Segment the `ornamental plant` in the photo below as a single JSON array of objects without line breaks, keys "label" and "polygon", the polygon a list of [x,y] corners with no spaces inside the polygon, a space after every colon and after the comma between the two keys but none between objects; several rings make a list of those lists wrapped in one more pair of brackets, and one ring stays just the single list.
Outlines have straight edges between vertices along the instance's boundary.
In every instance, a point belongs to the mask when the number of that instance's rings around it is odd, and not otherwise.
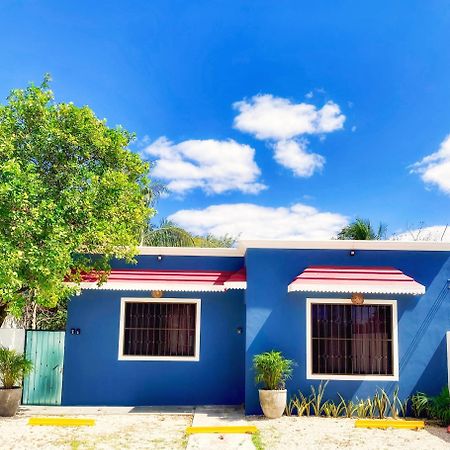
[{"label": "ornamental plant", "polygon": [[[308,396],[299,391],[291,397],[287,405],[286,410],[287,415],[310,416],[310,415],[332,417],[344,417],[349,418],[356,417],[362,419],[383,419],[389,416],[396,420],[400,417],[406,417],[409,402],[409,398],[401,400],[399,396],[399,386],[395,387],[390,396],[384,389],[377,388],[373,396],[366,399],[345,400],[341,394],[337,393],[340,401],[336,402],[329,400],[323,401],[326,387],[329,381],[321,382],[317,387],[310,385],[311,394]],[[412,397],[413,411],[417,414],[425,411],[428,403],[428,397],[424,397],[424,394],[419,393]],[[445,393],[436,404],[443,402],[445,405]]]},{"label": "ornamental plant", "polygon": [[[133,261],[143,232],[154,211],[149,205],[150,188],[148,179],[149,165],[141,160],[139,155],[130,151],[128,147],[134,138],[133,134],[120,127],[111,128],[87,106],[78,107],[71,103],[56,103],[50,87],[50,79],[47,75],[40,86],[30,85],[26,88],[12,90],[6,103],[0,106],[0,325],[8,312],[20,317],[29,305],[37,305],[52,308],[75,292],[64,281],[80,282],[82,272],[97,270],[102,279],[106,278],[112,258],[118,258]],[[89,257],[79,255],[98,255]]]},{"label": "ornamental plant", "polygon": [[281,352],[272,350],[272,351],[255,355],[253,359],[253,366],[255,373],[255,380],[256,384],[262,384],[262,389],[271,390],[279,390],[285,388],[285,382],[292,377],[293,368],[295,364],[294,361],[284,358]]},{"label": "ornamental plant", "polygon": [[31,361],[27,359],[24,355],[4,347],[0,347],[0,381],[4,389],[12,389],[21,385],[23,377],[32,371],[33,365]]},{"label": "ornamental plant", "polygon": [[413,413],[418,417],[425,416],[439,421],[444,426],[450,425],[450,395],[448,387],[446,385],[437,396],[429,396],[421,392],[414,394],[412,398],[412,405]]}]

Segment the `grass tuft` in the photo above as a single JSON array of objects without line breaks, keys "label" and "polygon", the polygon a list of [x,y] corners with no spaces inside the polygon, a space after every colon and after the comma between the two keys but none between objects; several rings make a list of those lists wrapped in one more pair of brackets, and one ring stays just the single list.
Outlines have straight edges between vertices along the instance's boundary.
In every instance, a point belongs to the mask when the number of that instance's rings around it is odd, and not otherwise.
[{"label": "grass tuft", "polygon": [[265,450],[264,444],[263,444],[261,436],[259,429],[256,433],[252,434],[252,437],[251,437],[253,445],[255,446],[256,450]]}]

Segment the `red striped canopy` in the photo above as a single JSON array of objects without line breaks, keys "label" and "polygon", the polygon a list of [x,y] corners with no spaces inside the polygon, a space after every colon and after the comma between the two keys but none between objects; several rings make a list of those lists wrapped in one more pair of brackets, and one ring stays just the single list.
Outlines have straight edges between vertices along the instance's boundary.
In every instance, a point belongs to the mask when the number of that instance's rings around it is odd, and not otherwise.
[{"label": "red striped canopy", "polygon": [[288,287],[288,292],[302,291],[319,292],[359,293],[376,294],[398,294],[421,295],[425,294],[425,287],[398,269],[391,267],[370,267],[348,266],[310,266],[297,276]]},{"label": "red striped canopy", "polygon": [[134,290],[155,290],[178,291],[210,291],[223,292],[227,289],[246,289],[245,268],[238,271],[204,271],[196,270],[192,271],[180,270],[152,270],[130,269],[112,269],[106,281],[99,286],[98,283],[99,275],[96,273],[87,273],[82,276],[81,288],[86,289]]},{"label": "red striped canopy", "polygon": [[245,268],[242,268],[236,272],[233,273],[224,283],[225,288],[236,289],[246,289],[247,284],[246,279],[246,272]]}]

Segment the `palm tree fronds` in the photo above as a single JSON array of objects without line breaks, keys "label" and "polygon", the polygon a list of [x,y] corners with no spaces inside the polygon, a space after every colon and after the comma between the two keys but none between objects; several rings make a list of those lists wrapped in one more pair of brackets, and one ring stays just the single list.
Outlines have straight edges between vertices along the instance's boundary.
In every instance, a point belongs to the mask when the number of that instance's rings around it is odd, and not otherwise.
[{"label": "palm tree fronds", "polygon": [[357,219],[345,227],[338,233],[337,238],[341,240],[380,240],[386,238],[387,231],[387,227],[384,223],[380,223],[376,232],[371,223],[368,219],[357,218]]}]

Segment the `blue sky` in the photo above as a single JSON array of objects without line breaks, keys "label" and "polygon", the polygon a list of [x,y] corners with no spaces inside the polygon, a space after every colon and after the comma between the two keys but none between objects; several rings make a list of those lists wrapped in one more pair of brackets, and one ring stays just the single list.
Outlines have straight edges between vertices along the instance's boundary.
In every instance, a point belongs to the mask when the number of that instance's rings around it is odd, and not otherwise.
[{"label": "blue sky", "polygon": [[1,33],[0,93],[3,99],[11,88],[24,86],[30,81],[39,82],[45,72],[51,72],[56,99],[89,106],[112,126],[119,124],[136,133],[139,139],[133,149],[156,162],[154,173],[164,179],[173,191],[158,204],[159,216],[173,218],[194,232],[229,233],[246,237],[322,239],[332,235],[356,215],[387,223],[391,233],[417,228],[420,221],[431,227],[450,223],[450,121],[450,5],[445,1],[362,2],[352,1],[201,1],[66,2],[3,0],[0,5]]}]

